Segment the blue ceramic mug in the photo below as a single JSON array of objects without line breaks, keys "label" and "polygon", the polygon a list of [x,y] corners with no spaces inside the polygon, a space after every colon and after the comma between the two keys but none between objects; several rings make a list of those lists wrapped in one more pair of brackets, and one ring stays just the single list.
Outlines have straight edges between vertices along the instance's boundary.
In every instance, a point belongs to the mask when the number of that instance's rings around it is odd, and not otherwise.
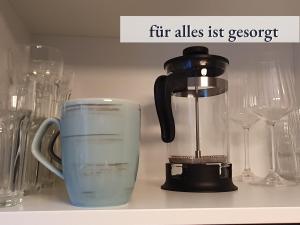
[{"label": "blue ceramic mug", "polygon": [[[126,204],[129,200],[134,187],[137,172],[139,155],[140,117],[140,106],[127,100],[102,98],[96,99],[86,99],[70,100],[65,103],[62,109],[61,119],[51,118],[47,119],[42,123],[35,136],[32,145],[32,152],[36,159],[51,171],[64,180],[70,200],[73,205],[90,207],[101,206],[112,206]],[[56,125],[60,133],[61,141],[62,171],[49,162],[41,153],[41,141],[50,125]]]}]

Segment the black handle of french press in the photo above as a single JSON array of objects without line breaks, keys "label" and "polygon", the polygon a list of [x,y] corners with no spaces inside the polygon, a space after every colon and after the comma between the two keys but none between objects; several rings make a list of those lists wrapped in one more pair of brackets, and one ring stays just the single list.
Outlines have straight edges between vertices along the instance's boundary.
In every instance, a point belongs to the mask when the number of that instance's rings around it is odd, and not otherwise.
[{"label": "black handle of french press", "polygon": [[164,142],[168,143],[173,141],[175,137],[175,124],[172,110],[171,101],[171,96],[174,91],[181,91],[187,88],[187,78],[173,75],[168,76],[162,75],[157,78],[154,85],[154,92],[155,104],[158,117],[160,123],[161,131],[161,137]]},{"label": "black handle of french press", "polygon": [[171,103],[171,95],[167,95],[167,86],[166,84],[167,76],[163,75],[157,78],[154,85],[154,92],[155,104],[161,130],[161,137],[164,142],[172,142],[175,136],[175,127],[174,120],[172,112]]}]

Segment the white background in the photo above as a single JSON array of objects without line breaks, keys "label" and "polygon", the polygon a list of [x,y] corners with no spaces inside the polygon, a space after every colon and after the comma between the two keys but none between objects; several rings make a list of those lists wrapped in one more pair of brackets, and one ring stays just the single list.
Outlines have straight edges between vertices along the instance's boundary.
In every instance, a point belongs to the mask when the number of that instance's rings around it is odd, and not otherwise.
[{"label": "white background", "polygon": [[[216,43],[225,42],[229,42],[229,38],[228,31],[232,29],[257,29],[255,30],[264,29],[278,29],[278,37],[273,38],[272,42],[299,42],[299,17],[269,16],[210,16],[176,16],[122,16],[120,19],[120,38],[121,42],[129,42],[133,43],[138,42],[185,42],[183,43],[192,42],[218,42]],[[183,25],[191,25],[192,28],[199,29],[204,29],[204,37],[187,37],[181,38],[175,37],[174,31],[181,28]],[[171,29],[170,36],[161,38],[157,37],[151,37],[149,30],[152,25],[159,25],[166,29]],[[217,29],[224,28],[224,37],[208,37],[208,27],[210,26]],[[244,38],[237,38],[235,42],[265,42],[264,37],[246,37]]]}]

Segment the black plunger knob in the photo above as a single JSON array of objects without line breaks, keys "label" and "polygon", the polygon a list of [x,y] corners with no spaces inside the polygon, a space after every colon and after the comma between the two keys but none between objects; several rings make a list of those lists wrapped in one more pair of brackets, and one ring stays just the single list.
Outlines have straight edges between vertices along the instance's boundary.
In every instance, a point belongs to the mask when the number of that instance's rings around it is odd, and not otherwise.
[{"label": "black plunger knob", "polygon": [[194,54],[208,55],[208,51],[209,52],[207,47],[199,46],[193,46],[191,47],[186,48],[183,50],[183,54],[184,56],[187,55],[196,55]]}]

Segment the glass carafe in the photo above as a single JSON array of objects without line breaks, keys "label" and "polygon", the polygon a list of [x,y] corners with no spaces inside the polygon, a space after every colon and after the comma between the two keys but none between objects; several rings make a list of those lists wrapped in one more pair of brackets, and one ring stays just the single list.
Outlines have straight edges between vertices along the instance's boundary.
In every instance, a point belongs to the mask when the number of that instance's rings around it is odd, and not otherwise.
[{"label": "glass carafe", "polygon": [[174,120],[176,124],[176,138],[167,145],[169,158],[169,161],[173,163],[180,163],[184,162],[189,163],[226,163],[228,160],[228,143],[227,120],[227,92],[221,93],[207,97],[203,97],[203,85],[206,85],[207,80],[214,81],[220,81],[225,89],[226,82],[220,78],[197,77],[195,78],[188,78],[188,91],[178,92],[172,94],[172,109]]}]

